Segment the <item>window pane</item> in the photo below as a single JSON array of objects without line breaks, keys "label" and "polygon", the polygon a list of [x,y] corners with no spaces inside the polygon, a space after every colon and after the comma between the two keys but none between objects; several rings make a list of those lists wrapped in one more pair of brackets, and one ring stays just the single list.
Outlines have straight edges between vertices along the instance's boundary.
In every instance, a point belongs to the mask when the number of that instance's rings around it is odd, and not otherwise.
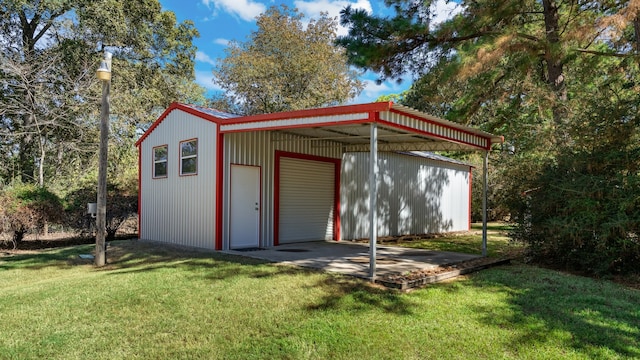
[{"label": "window pane", "polygon": [[197,171],[197,158],[190,158],[186,159],[182,159],[182,174],[195,174]]},{"label": "window pane", "polygon": [[181,143],[181,155],[183,156],[196,155],[197,153],[197,142],[196,140],[192,140],[187,142]]},{"label": "window pane", "polygon": [[154,161],[166,161],[167,159],[167,146],[164,146],[160,147],[154,148]]},{"label": "window pane", "polygon": [[167,176],[167,162],[165,161],[163,162],[159,162],[155,163],[154,168],[154,177],[162,177]]}]

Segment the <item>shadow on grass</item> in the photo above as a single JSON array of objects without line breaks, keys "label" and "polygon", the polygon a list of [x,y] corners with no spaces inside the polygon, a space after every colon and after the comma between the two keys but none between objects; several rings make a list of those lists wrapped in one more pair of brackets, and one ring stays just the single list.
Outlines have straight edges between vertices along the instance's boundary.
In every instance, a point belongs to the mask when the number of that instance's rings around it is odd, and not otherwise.
[{"label": "shadow on grass", "polygon": [[375,309],[398,315],[412,315],[414,309],[417,305],[412,302],[409,297],[405,296],[401,293],[396,291],[374,286],[362,280],[343,275],[331,274],[314,285],[320,287],[327,289],[326,293],[317,303],[309,305],[306,309],[317,311],[346,311],[350,312],[365,311],[369,311]]},{"label": "shadow on grass", "polygon": [[509,310],[488,306],[479,306],[474,310],[478,313],[486,314],[482,320],[493,326],[515,328],[516,332],[524,334],[511,344],[515,348],[543,344],[549,341],[563,341],[564,345],[586,354],[591,358],[629,357],[640,359],[640,292],[622,287],[606,281],[601,281],[564,274],[549,270],[519,266],[518,267],[500,268],[482,273],[470,279],[472,285],[506,293]]},{"label": "shadow on grass", "polygon": [[[192,276],[213,281],[220,281],[240,277],[262,279],[280,276],[298,276],[302,274],[316,275],[324,272],[320,270],[300,268],[287,265],[276,265],[265,260],[210,251],[136,240],[114,241],[107,250],[107,266],[93,269],[92,260],[80,259],[79,254],[93,253],[94,245],[88,245],[72,247],[27,254],[16,255],[0,258],[0,269],[5,270],[15,269],[40,270],[51,268],[67,269],[76,266],[84,266],[93,271],[104,272],[110,276],[176,269],[192,274]],[[407,298],[394,291],[373,287],[364,280],[337,274],[327,274],[308,287],[322,289],[324,295],[319,300],[308,306],[308,310],[327,311],[366,311],[376,308],[391,313],[410,315],[412,305]],[[270,264],[274,266],[261,266]]]},{"label": "shadow on grass", "polygon": [[94,246],[88,245],[83,245],[32,253],[21,253],[13,255],[0,257],[0,269],[5,270],[17,269],[38,270],[51,267],[60,268],[68,268],[76,265],[91,264],[91,260],[84,260],[79,257],[80,254],[89,253],[94,249]]}]

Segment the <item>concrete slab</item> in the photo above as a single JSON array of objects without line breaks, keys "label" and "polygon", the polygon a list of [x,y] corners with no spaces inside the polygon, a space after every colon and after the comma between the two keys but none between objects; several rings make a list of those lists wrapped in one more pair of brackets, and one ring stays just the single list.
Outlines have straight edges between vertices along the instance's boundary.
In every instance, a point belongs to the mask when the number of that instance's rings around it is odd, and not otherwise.
[{"label": "concrete slab", "polygon": [[[342,273],[365,278],[369,278],[369,248],[368,244],[349,242],[321,241],[281,245],[267,249],[235,250],[224,251],[225,253],[261,259],[268,261]],[[477,255],[389,246],[377,246],[377,252],[376,276],[383,276],[389,274],[401,274],[411,271],[422,270],[439,266],[453,264],[480,257]]]}]

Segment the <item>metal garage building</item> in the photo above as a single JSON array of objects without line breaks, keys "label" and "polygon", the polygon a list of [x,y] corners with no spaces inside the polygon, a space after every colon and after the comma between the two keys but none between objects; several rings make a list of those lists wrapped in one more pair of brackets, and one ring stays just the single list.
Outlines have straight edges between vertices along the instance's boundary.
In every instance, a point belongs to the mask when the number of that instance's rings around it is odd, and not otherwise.
[{"label": "metal garage building", "polygon": [[[340,203],[350,201],[341,179],[344,174],[343,154],[347,163],[355,160],[350,153],[366,152],[366,158],[357,178],[361,191],[367,189],[369,208],[383,209],[376,204],[379,196],[378,187],[379,169],[395,155],[386,155],[388,160],[378,161],[378,152],[404,151],[468,150],[489,152],[492,144],[503,141],[501,137],[430,116],[421,112],[389,102],[382,102],[240,117],[197,106],[173,103],[137,142],[139,153],[139,223],[140,238],[218,250],[252,247],[268,247],[289,242],[343,238],[342,228],[349,229],[349,237],[362,235],[364,223],[360,221],[360,231],[351,233],[351,216],[346,216]],[[369,229],[367,234],[374,242],[378,235],[378,212],[358,213],[359,220],[367,216]],[[417,215],[399,212],[403,222]],[[383,221],[387,215],[395,222],[397,214],[381,214]],[[466,216],[469,207],[460,210]],[[424,187],[432,185],[422,181]],[[442,207],[447,199],[439,202]]]}]

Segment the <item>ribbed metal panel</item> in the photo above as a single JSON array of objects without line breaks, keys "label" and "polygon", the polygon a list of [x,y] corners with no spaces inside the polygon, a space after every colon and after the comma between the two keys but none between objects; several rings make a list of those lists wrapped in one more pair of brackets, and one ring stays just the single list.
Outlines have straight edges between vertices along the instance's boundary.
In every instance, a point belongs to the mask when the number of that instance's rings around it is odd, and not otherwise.
[{"label": "ribbed metal panel", "polygon": [[[379,153],[378,204],[378,236],[433,233],[468,230],[469,212],[469,166],[456,164],[451,164],[413,156],[383,152]],[[369,189],[368,185],[369,153],[346,153],[343,157],[343,163],[341,177],[341,219],[343,239],[368,238],[369,228],[368,205]]]},{"label": "ribbed metal panel", "polygon": [[287,243],[316,240],[331,240],[333,236],[335,165],[330,163],[289,158],[282,158],[280,165],[280,224],[279,243]]},{"label": "ribbed metal panel", "polygon": [[322,124],[331,123],[337,123],[356,120],[368,119],[369,113],[353,113],[351,114],[345,114],[309,117],[295,118],[287,118],[272,120],[262,121],[244,122],[232,124],[222,125],[221,128],[222,131],[235,131],[242,130],[283,128],[288,127],[294,127],[304,125]]},{"label": "ribbed metal panel", "polygon": [[[179,110],[173,110],[140,145],[142,150],[141,199],[141,236],[146,239],[197,247],[214,249],[215,211],[215,153],[216,147],[215,124]],[[179,176],[179,141],[198,138],[197,176]],[[152,179],[153,147],[168,144],[168,177],[160,179]]]},{"label": "ribbed metal panel", "polygon": [[[224,135],[224,167],[229,170],[230,164],[237,164],[257,166],[262,167],[261,220],[261,235],[260,246],[270,247],[274,245],[274,208],[275,150],[340,159],[342,155],[341,147],[337,143],[321,141],[314,141],[293,135],[263,131],[254,132],[228,133]],[[229,211],[229,171],[227,170],[223,175],[225,179],[223,190],[224,197],[223,208],[223,248],[228,250],[229,244]]]},{"label": "ribbed metal panel", "polygon": [[[400,114],[391,112],[382,112],[380,115],[382,119],[407,127],[429,133],[449,140],[463,142],[467,144],[485,148],[488,146],[488,139],[468,132],[461,129],[454,128],[446,124],[438,124],[431,122],[427,122]],[[439,120],[443,122],[445,120]]]}]

